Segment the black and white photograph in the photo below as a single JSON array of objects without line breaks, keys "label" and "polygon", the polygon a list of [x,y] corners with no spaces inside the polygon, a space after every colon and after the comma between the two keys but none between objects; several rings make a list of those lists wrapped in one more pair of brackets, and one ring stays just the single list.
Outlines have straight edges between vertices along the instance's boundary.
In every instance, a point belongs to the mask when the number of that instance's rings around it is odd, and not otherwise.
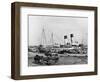
[{"label": "black and white photograph", "polygon": [[97,52],[98,48],[97,47],[98,44],[97,39],[98,41],[97,34],[98,30],[97,23],[97,11],[98,13],[97,7],[91,6],[89,6],[73,5],[55,4],[37,3],[19,2],[15,2],[11,4],[13,6],[11,7],[12,13],[11,11],[12,16],[11,21],[12,19],[11,30],[11,75],[12,79],[18,80],[27,79],[34,79],[47,78],[62,77],[92,75],[97,75],[97,65],[98,57]]},{"label": "black and white photograph", "polygon": [[68,16],[62,16],[44,15],[28,15],[28,66],[44,66],[61,65],[75,65],[84,64],[88,64],[88,17],[84,17]]}]

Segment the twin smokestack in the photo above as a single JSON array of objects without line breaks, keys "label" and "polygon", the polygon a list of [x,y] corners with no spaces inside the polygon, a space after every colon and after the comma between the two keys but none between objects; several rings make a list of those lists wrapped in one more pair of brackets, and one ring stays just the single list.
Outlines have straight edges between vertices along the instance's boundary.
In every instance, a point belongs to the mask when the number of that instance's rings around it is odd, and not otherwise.
[{"label": "twin smokestack", "polygon": [[64,37],[64,44],[68,44],[68,43],[72,45],[73,41],[73,39],[74,35],[72,34],[70,34],[70,43],[68,40],[68,36],[66,34]]}]

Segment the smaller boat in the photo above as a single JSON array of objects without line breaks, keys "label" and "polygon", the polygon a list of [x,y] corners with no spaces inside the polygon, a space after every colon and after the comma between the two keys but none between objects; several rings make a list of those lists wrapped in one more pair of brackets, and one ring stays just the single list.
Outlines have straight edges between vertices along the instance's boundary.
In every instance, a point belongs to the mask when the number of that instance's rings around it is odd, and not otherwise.
[{"label": "smaller boat", "polygon": [[41,56],[37,55],[34,57],[34,61],[36,64],[45,65],[53,65],[57,63],[59,59],[59,57],[57,53],[54,53],[48,52],[43,55],[45,56]]}]

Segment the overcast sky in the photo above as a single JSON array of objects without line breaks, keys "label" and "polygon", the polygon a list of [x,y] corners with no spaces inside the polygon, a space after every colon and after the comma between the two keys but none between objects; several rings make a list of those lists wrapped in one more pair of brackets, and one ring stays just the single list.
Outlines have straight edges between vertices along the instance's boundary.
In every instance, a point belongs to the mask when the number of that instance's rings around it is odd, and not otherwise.
[{"label": "overcast sky", "polygon": [[51,33],[55,34],[54,35],[54,42],[59,43],[64,43],[64,35],[67,35],[69,40],[70,38],[69,36],[72,32],[74,35],[73,41],[75,41],[73,42],[78,41],[79,43],[83,43],[82,42],[86,44],[87,44],[88,32],[88,18],[78,17],[69,17],[65,16],[67,17],[55,16],[42,16],[30,15],[28,19],[29,25],[28,24],[29,32],[29,37],[28,35],[29,41],[29,45],[37,45],[41,43],[42,31],[44,27],[45,31],[45,32],[47,43],[50,44]]}]

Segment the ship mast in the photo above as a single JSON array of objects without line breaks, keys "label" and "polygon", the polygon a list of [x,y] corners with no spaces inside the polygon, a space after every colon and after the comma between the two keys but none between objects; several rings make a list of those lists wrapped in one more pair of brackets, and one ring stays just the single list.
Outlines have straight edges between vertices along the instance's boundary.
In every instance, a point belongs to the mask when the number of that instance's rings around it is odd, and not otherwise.
[{"label": "ship mast", "polygon": [[51,35],[51,39],[52,47],[54,45],[54,41],[53,36],[54,38],[53,33],[52,31]]},{"label": "ship mast", "polygon": [[43,27],[42,32],[41,41],[41,45],[43,45],[43,46],[47,44],[46,36],[45,33],[45,29]]}]

